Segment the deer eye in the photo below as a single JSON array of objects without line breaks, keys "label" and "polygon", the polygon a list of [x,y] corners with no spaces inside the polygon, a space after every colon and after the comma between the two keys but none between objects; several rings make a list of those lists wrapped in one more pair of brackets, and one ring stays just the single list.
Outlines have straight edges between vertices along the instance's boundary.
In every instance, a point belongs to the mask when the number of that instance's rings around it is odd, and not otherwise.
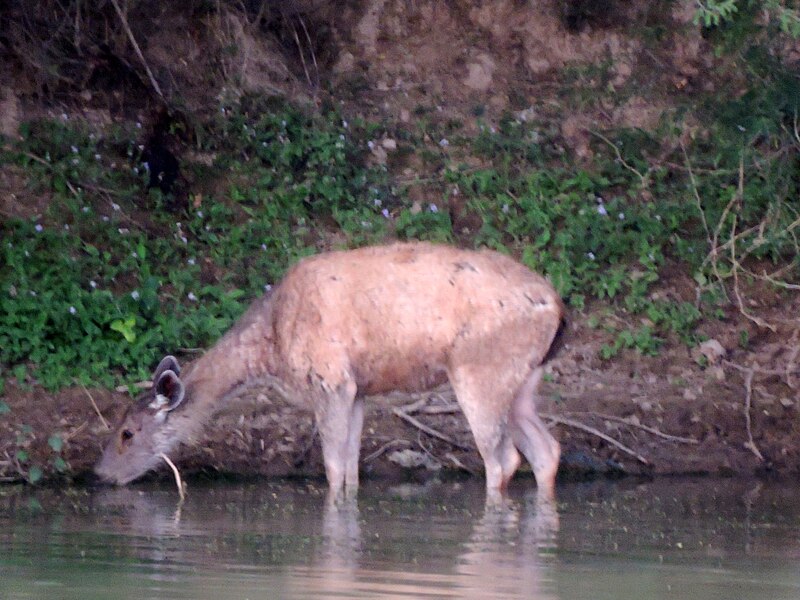
[{"label": "deer eye", "polygon": [[132,439],[134,435],[132,431],[128,429],[126,429],[121,432],[121,440],[124,442],[128,441]]}]

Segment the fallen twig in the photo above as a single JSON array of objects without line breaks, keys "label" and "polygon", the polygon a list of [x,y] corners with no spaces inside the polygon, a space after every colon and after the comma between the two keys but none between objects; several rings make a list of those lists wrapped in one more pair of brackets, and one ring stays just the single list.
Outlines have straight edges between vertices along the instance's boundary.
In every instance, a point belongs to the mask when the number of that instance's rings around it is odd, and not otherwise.
[{"label": "fallen twig", "polygon": [[428,395],[423,397],[409,404],[398,407],[398,410],[401,410],[403,413],[408,414],[416,412],[426,405],[429,399]]},{"label": "fallen twig", "polygon": [[426,433],[461,449],[468,450],[473,450],[472,447],[462,444],[454,440],[434,429],[429,427],[399,408],[396,407],[391,410],[397,416]]},{"label": "fallen twig", "polygon": [[111,428],[108,422],[102,414],[99,409],[93,397],[86,387],[81,383],[81,386],[83,390],[89,398],[92,405],[96,413],[107,430],[110,430]]},{"label": "fallen twig", "polygon": [[424,396],[418,400],[409,404],[399,407],[404,413],[409,414],[419,412],[426,414],[449,414],[461,412],[460,408],[457,404],[453,403],[441,405],[427,405],[427,404],[431,398],[430,396]]},{"label": "fallen twig", "polygon": [[744,374],[745,398],[745,416],[746,432],[748,440],[743,446],[752,452],[760,461],[764,461],[764,458],[754,441],[752,433],[751,418],[752,388],[752,382],[756,369],[752,367],[746,367],[724,360],[723,363],[733,368],[738,370]]},{"label": "fallen twig", "polygon": [[154,90],[162,100],[165,100],[164,96],[136,40],[130,27],[126,16],[121,9],[117,0],[111,0],[111,3],[116,11],[124,29],[138,57],[142,63],[147,75]]},{"label": "fallen twig", "polygon": [[165,461],[172,470],[174,475],[176,484],[179,492],[180,502],[184,501],[186,493],[185,489],[185,485],[182,480],[179,472],[177,468],[174,464],[165,453],[160,453],[160,457]]},{"label": "fallen twig", "polygon": [[649,169],[644,175],[625,161],[618,146],[612,142],[609,138],[598,132],[591,130],[586,130],[591,134],[599,138],[608,145],[613,148],[617,156],[617,158],[624,168],[630,171],[639,177],[641,186],[644,190],[649,187]]},{"label": "fallen twig", "polygon": [[412,444],[407,440],[400,439],[396,439],[388,442],[364,458],[363,461],[364,463],[370,462],[375,459],[382,455],[392,447],[398,445],[403,445],[408,446]]},{"label": "fallen twig", "polygon": [[799,352],[800,352],[800,347],[798,344],[798,337],[800,334],[800,328],[794,330],[791,339],[791,345],[792,349],[788,358],[785,370],[785,374],[787,385],[792,389],[797,389],[795,383],[792,379],[792,376],[796,369],[795,363]]},{"label": "fallen twig", "polygon": [[640,429],[658,437],[671,441],[679,443],[692,444],[699,444],[700,442],[696,439],[677,436],[667,434],[655,428],[639,423],[633,422],[624,418],[616,416],[593,412],[585,413],[570,413],[574,415],[581,414],[591,415],[606,420],[616,422]]},{"label": "fallen twig", "polygon": [[[731,244],[730,249],[730,255],[731,267],[733,278],[733,289],[739,310],[742,315],[760,327],[769,328],[772,332],[776,332],[776,327],[757,316],[749,313],[745,307],[743,299],[739,290],[739,281],[738,272],[740,268],[740,263],[736,256],[736,248],[735,244]],[[731,228],[731,240],[734,237],[737,223],[737,217],[734,213]],[[741,174],[740,176],[740,189],[743,184]]]},{"label": "fallen twig", "polygon": [[462,412],[460,407],[456,404],[451,404],[449,405],[441,405],[425,406],[420,409],[421,413],[434,415],[437,414],[452,414]]},{"label": "fallen twig", "polygon": [[560,424],[587,432],[600,438],[619,449],[625,453],[631,455],[644,465],[651,465],[647,459],[630,448],[626,446],[617,440],[595,428],[574,420],[554,415],[541,415],[551,422],[556,424]]},{"label": "fallen twig", "polygon": [[[22,154],[35,161],[48,167],[52,171],[54,171],[54,168],[52,164],[46,160],[30,152],[26,151],[22,151]],[[76,188],[72,184],[69,180],[65,178],[64,181],[65,184],[70,191],[76,198],[80,198],[80,194]]]},{"label": "fallen twig", "polygon": [[63,441],[66,442],[71,439],[81,431],[88,425],[88,421],[84,421],[82,424],[75,428],[64,437]]},{"label": "fallen twig", "polygon": [[750,366],[746,367],[730,361],[726,359],[721,360],[725,365],[740,371],[741,372],[753,371],[755,373],[762,375],[773,375],[775,376],[786,375],[790,373],[800,373],[800,366],[790,367],[790,365],[782,369],[768,369],[756,366]]}]

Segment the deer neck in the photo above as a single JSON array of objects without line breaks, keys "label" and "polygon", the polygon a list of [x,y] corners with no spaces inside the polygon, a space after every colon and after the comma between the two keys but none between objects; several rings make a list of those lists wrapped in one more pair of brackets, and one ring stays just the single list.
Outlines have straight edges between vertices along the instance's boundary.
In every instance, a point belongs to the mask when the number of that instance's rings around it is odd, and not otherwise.
[{"label": "deer neck", "polygon": [[229,401],[247,389],[274,379],[273,358],[275,354],[269,322],[268,305],[263,302],[257,302],[223,338],[194,363],[185,379],[190,402],[193,406],[193,410],[200,418],[206,418],[224,409]]}]

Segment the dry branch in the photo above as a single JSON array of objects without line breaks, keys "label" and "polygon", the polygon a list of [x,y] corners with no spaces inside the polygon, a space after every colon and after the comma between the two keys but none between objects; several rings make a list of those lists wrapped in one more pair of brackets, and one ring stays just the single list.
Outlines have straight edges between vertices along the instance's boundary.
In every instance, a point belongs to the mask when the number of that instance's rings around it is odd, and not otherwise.
[{"label": "dry branch", "polygon": [[752,433],[751,411],[752,399],[752,380],[756,372],[762,373],[779,374],[783,372],[760,369],[753,367],[745,367],[724,359],[722,363],[743,373],[744,378],[745,396],[745,418],[746,432],[748,440],[743,446],[751,451],[760,461],[764,461],[764,458],[754,441]]},{"label": "dry branch", "polygon": [[88,397],[91,403],[93,408],[103,424],[106,430],[110,430],[111,428],[108,422],[102,414],[97,405],[93,397],[86,387],[82,384],[80,384],[82,389]]},{"label": "dry branch", "polygon": [[392,410],[395,415],[406,421],[415,427],[433,437],[437,438],[463,450],[473,450],[474,448],[460,443],[457,441],[434,429],[429,427],[399,408],[395,407]]},{"label": "dry branch", "polygon": [[154,90],[162,100],[166,101],[162,92],[136,40],[130,27],[126,16],[121,9],[117,0],[110,0],[134,49],[138,57],[142,63],[147,75]]},{"label": "dry branch", "polygon": [[184,483],[181,478],[180,474],[177,468],[174,464],[165,453],[161,453],[160,456],[168,465],[171,469],[174,475],[176,485],[178,489],[180,500],[181,503],[185,500],[186,492],[186,487]]},{"label": "dry branch", "polygon": [[666,440],[679,443],[692,444],[700,444],[699,440],[667,434],[658,429],[617,416],[592,412],[587,413],[570,413],[574,415],[583,414],[594,416],[606,420],[616,422],[640,429],[646,432]]},{"label": "dry branch", "polygon": [[365,463],[371,462],[382,455],[392,447],[399,445],[403,445],[407,446],[412,444],[408,440],[396,439],[388,442],[364,458],[363,461]]},{"label": "dry branch", "polygon": [[596,436],[607,442],[627,454],[635,458],[644,465],[650,465],[650,462],[644,457],[617,440],[595,428],[574,420],[554,415],[541,415],[552,423],[559,424],[578,429]]}]

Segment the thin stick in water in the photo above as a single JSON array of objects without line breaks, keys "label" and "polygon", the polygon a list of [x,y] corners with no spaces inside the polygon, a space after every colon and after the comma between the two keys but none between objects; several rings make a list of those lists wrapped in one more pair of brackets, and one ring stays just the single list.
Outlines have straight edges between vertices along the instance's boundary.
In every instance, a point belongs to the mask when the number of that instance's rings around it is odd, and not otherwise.
[{"label": "thin stick in water", "polygon": [[176,484],[179,492],[180,502],[184,501],[185,497],[185,485],[182,480],[179,471],[175,465],[165,453],[161,453],[160,456],[168,465],[172,470],[175,478]]}]

